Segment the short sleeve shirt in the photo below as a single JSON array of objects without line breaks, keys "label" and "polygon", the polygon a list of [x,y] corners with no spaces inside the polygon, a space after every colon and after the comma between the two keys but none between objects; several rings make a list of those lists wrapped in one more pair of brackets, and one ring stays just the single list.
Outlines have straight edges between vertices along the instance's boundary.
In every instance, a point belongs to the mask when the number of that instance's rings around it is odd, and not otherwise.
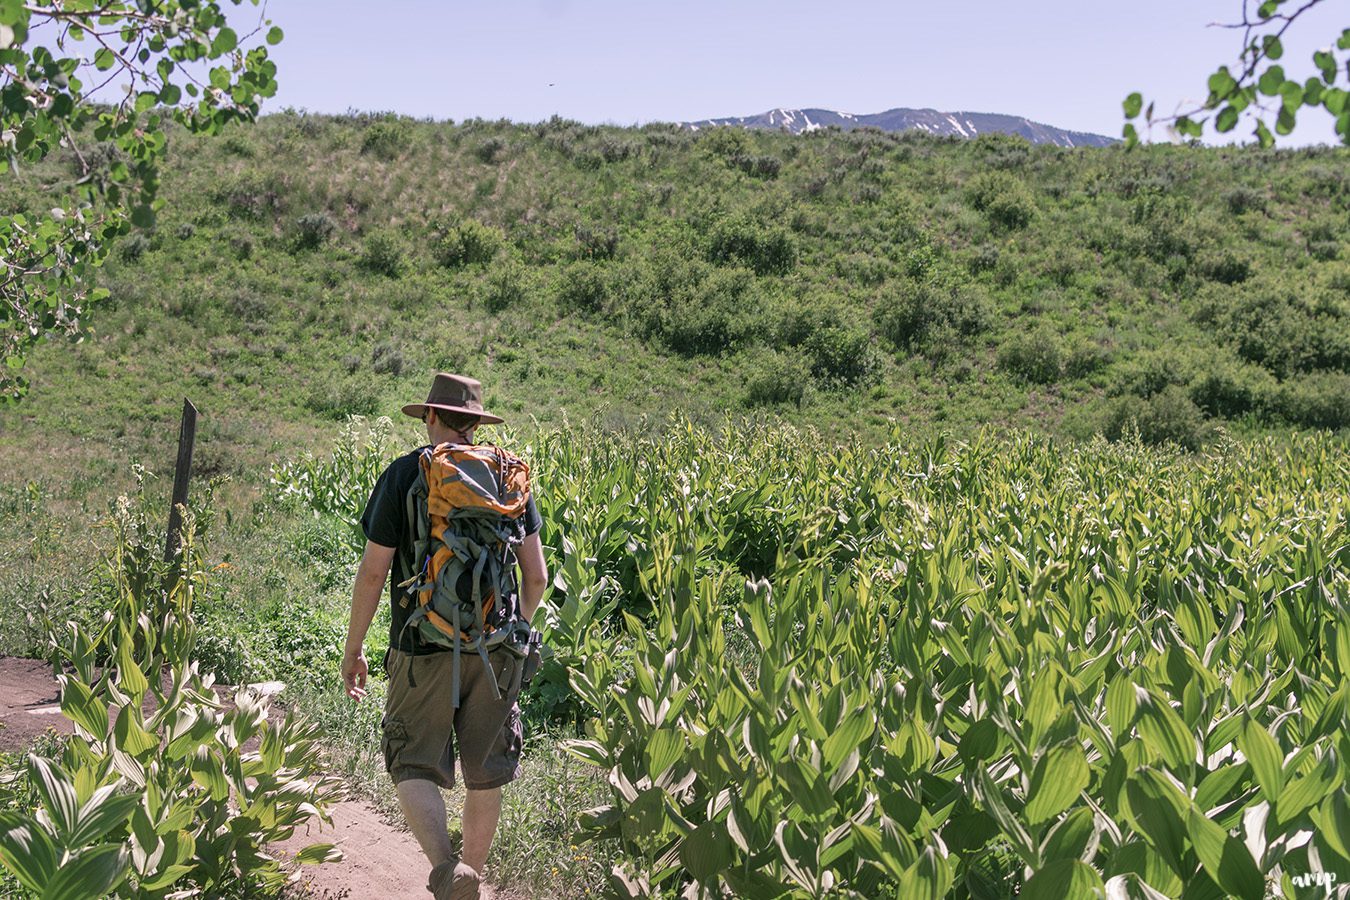
[{"label": "short sleeve shirt", "polygon": [[[442,649],[413,641],[413,634],[402,630],[412,609],[412,599],[397,586],[414,575],[413,540],[410,530],[408,496],[419,474],[419,459],[423,446],[406,454],[389,465],[377,481],[360,520],[362,530],[369,541],[395,549],[389,585],[389,595],[392,607],[391,619],[390,646],[412,654],[438,652]],[[535,534],[541,529],[542,521],[532,492],[522,517],[525,535]]]}]

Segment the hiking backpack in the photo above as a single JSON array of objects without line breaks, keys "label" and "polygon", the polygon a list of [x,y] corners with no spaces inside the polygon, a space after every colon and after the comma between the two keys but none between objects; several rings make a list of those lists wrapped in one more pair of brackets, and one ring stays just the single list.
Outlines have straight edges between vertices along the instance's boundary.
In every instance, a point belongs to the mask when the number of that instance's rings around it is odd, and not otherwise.
[{"label": "hiking backpack", "polygon": [[404,604],[416,603],[403,628],[414,630],[414,639],[453,651],[452,690],[454,707],[460,703],[460,655],[463,648],[478,653],[497,691],[487,651],[505,642],[514,652],[519,626],[529,627],[519,618],[515,579],[515,549],[525,537],[523,516],[530,496],[529,467],[511,453],[490,445],[446,443],[421,450],[419,475],[407,497],[409,523],[412,528],[415,574],[400,585],[408,592]]}]

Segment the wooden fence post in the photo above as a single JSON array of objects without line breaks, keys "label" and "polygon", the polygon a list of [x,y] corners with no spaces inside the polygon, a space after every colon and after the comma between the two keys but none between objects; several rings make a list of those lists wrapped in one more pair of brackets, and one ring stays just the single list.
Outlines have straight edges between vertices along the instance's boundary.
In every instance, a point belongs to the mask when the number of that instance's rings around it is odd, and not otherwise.
[{"label": "wooden fence post", "polygon": [[166,563],[171,561],[180,548],[182,520],[179,507],[187,501],[192,458],[195,440],[197,408],[185,397],[180,430],[178,452],[176,464],[164,559]]}]

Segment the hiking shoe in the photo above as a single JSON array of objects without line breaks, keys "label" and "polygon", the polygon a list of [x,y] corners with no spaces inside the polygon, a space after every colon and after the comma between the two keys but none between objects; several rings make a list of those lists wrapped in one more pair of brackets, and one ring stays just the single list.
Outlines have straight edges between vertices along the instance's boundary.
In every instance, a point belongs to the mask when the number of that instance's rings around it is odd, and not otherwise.
[{"label": "hiking shoe", "polygon": [[457,860],[450,860],[433,868],[427,887],[436,900],[479,900],[479,875],[473,868]]}]

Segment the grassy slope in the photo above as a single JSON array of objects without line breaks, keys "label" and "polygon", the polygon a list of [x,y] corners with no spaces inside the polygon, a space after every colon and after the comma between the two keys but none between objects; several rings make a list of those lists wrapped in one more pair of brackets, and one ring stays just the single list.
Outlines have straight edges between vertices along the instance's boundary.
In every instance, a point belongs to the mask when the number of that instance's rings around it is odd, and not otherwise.
[{"label": "grassy slope", "polygon": [[[363,117],[303,117],[282,113],[214,142],[177,136],[163,191],[169,205],[154,233],[127,237],[104,271],[113,298],[92,316],[93,335],[79,345],[48,343],[31,361],[32,394],[17,410],[0,411],[0,459],[21,466],[81,434],[166,467],[174,420],[184,394],[204,408],[201,461],[206,471],[248,473],[314,439],[347,413],[386,413],[423,393],[432,369],[469,371],[488,383],[490,404],[517,419],[595,416],[605,425],[625,425],[675,409],[702,420],[754,410],[881,436],[895,418],[905,429],[968,432],[986,422],[1083,436],[1102,423],[1107,393],[1161,353],[1163,369],[1186,370],[1232,354],[1233,339],[1200,315],[1266,292],[1327,306],[1324,328],[1344,333],[1349,281],[1346,150],[1283,153],[1167,147],[1069,151],[997,137],[961,142],[876,134],[688,134],[657,126],[640,129],[469,122],[457,126]],[[987,310],[975,334],[961,339],[949,331],[898,347],[883,311],[936,284],[955,306]],[[490,264],[447,269],[434,258],[438,232],[470,218],[501,229],[507,243]],[[1007,348],[1033,336],[1075,368],[1038,385],[1020,376]],[[0,185],[8,205],[38,205],[66,174],[55,166]],[[796,262],[757,275],[754,242],[785,241]],[[319,249],[297,248],[298,221],[319,213],[336,228]],[[394,277],[371,270],[369,248],[384,237],[402,268]],[[787,394],[785,404],[753,400],[747,378]],[[1247,268],[1244,283],[1223,284],[1223,264]],[[993,180],[993,205],[977,196],[980,179]],[[771,160],[778,172],[751,175],[757,160]],[[89,411],[78,426],[69,414],[74,405]]]}]

